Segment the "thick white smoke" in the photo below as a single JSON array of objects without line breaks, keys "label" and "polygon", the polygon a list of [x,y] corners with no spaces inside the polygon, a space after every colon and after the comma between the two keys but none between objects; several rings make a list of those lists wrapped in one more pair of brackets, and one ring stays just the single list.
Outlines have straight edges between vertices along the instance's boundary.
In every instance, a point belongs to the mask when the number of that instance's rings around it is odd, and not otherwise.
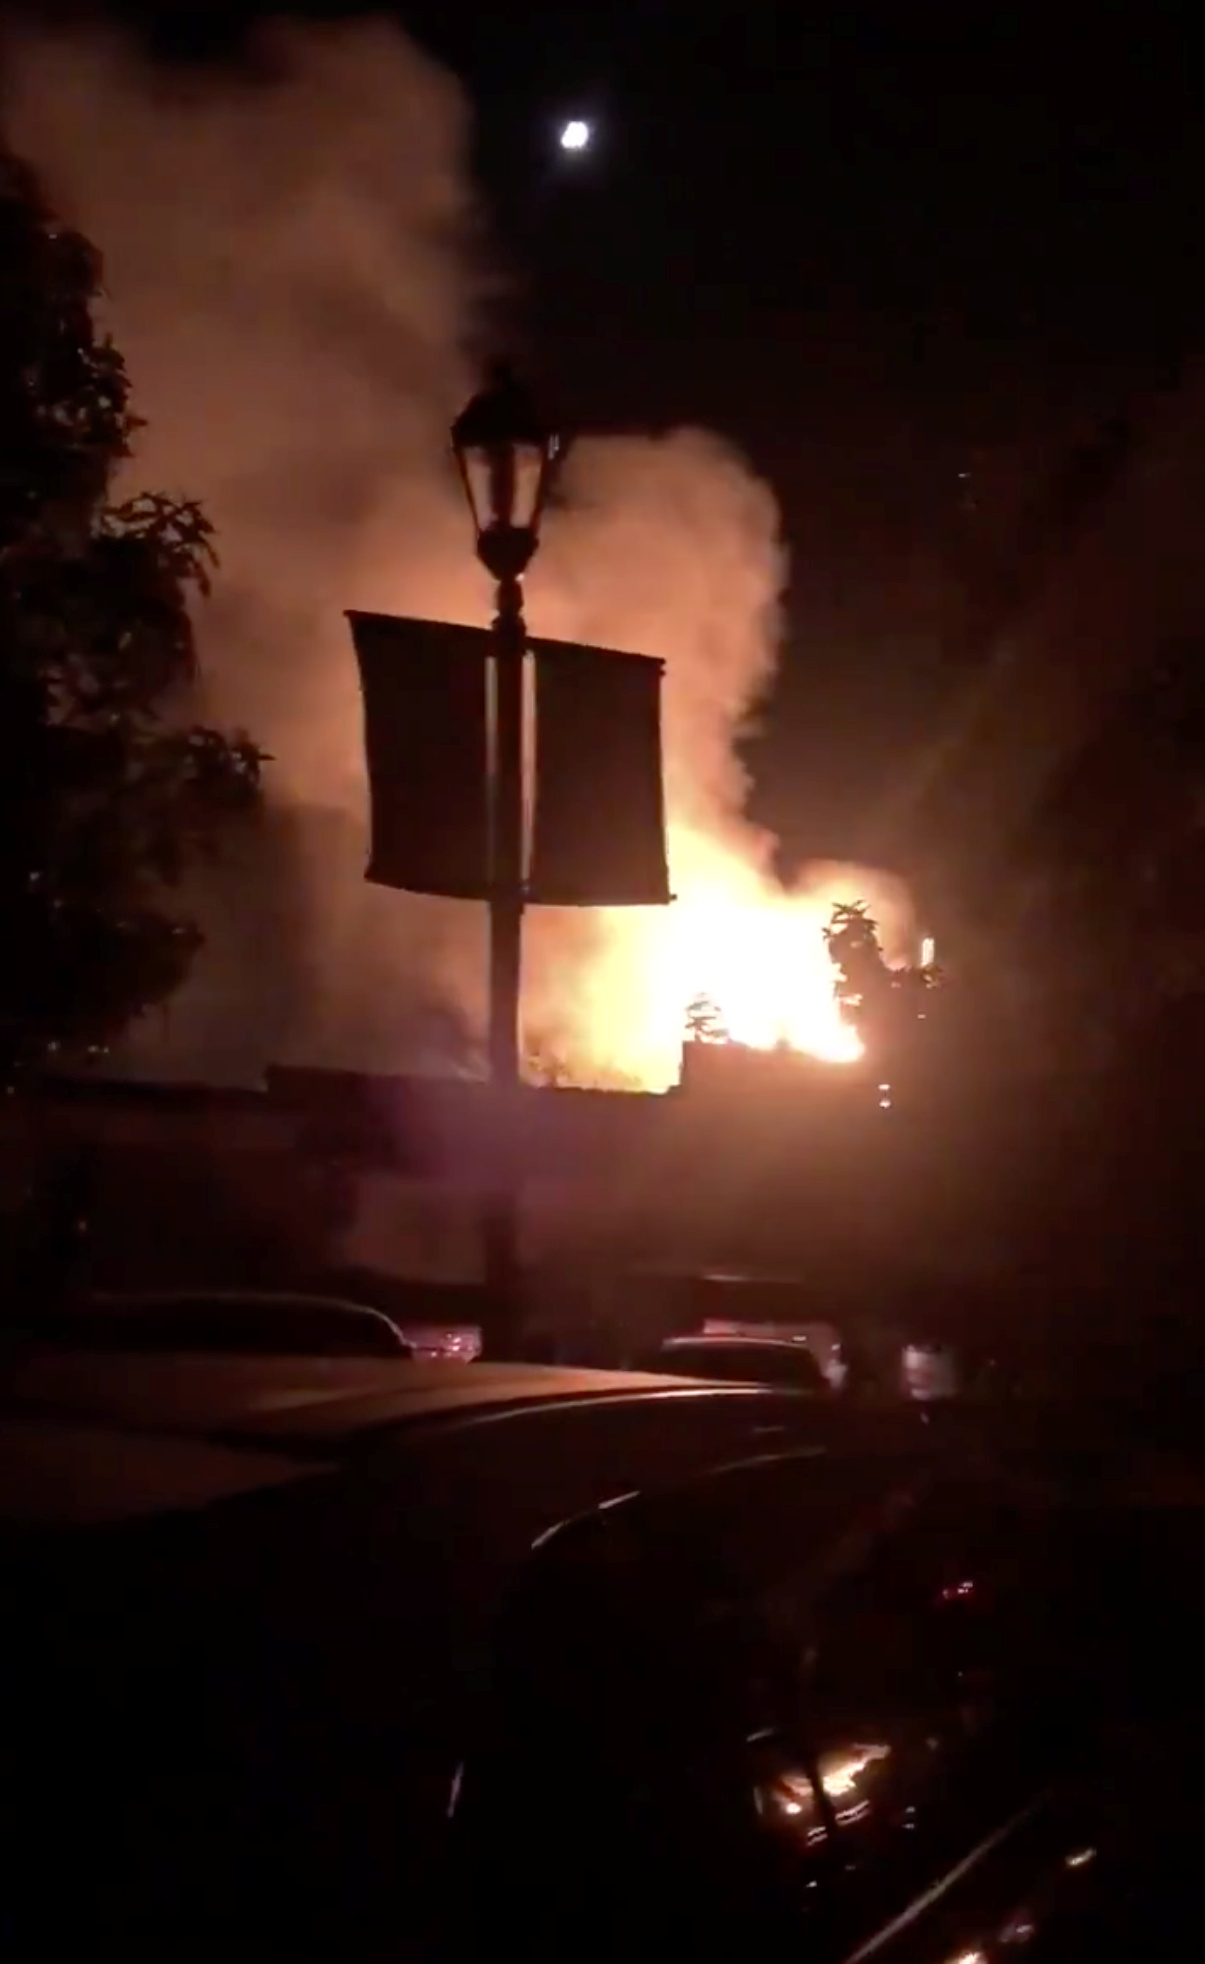
[{"label": "thick white smoke", "polygon": [[[356,676],[343,615],[349,606],[483,622],[489,603],[447,457],[447,427],[475,381],[465,354],[485,295],[468,167],[469,109],[456,83],[393,28],[379,23],[337,28],[273,27],[253,72],[163,73],[110,35],[12,36],[7,49],[6,134],[41,171],[51,197],[104,251],[113,324],[147,422],[132,469],[140,484],[202,498],[219,530],[221,580],[200,624],[209,714],[248,727],[270,753],[274,822],[211,914],[211,948],[168,1027],[177,1067],[243,1073],[284,1057],[363,1068],[404,1068],[419,1012],[451,1002],[480,1018],[485,930],[475,910],[381,893],[363,886],[365,803]],[[675,883],[681,893],[718,861],[758,885],[769,844],[740,818],[745,789],[733,738],[773,672],[784,562],[773,495],[717,437],[687,429],[659,438],[581,442],[567,470],[572,510],[555,518],[529,583],[529,620],[537,632],[647,651],[666,658],[666,758]],[[623,1064],[625,1018],[639,1021],[643,965],[660,959],[667,923],[548,915],[532,923],[526,1020],[571,1054],[577,1072]]]}]

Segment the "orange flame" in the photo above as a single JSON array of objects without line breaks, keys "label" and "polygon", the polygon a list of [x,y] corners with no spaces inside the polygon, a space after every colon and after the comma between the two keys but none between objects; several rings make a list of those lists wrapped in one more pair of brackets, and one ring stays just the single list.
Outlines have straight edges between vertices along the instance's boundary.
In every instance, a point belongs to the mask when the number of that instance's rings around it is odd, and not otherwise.
[{"label": "orange flame", "polygon": [[584,979],[578,1010],[591,1053],[645,1088],[662,1088],[678,1079],[687,1004],[702,994],[715,1002],[732,1042],[767,1051],[780,1044],[834,1065],[856,1063],[864,1047],[834,998],[834,971],[823,937],[835,899],[858,898],[830,882],[795,894],[785,892],[741,851],[673,826],[670,855],[676,899],[668,909],[603,915],[603,944]]}]

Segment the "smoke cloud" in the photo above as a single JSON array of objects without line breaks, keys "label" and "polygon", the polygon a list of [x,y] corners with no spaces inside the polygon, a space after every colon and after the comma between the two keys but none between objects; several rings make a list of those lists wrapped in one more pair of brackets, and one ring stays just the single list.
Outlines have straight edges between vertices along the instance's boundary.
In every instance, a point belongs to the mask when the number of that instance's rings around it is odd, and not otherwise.
[{"label": "smoke cloud", "polygon": [[[454,79],[387,24],[271,29],[244,70],[164,72],[110,34],[7,36],[7,138],[40,169],[52,200],[103,249],[112,325],[146,423],[131,470],[139,484],[203,499],[218,529],[221,578],[199,620],[207,716],[246,726],[270,754],[271,815],[262,835],[203,899],[211,945],[166,1027],[141,1046],[159,1067],[241,1077],[285,1059],[377,1070],[412,1066],[425,1041],[444,1046],[449,1015],[479,1026],[484,992],[484,925],[478,910],[373,891],[362,883],[366,825],[359,700],[343,610],[354,607],[484,622],[490,604],[447,455],[447,427],[475,381],[467,354],[490,298],[469,174],[470,111]],[[741,818],[746,787],[733,740],[772,677],[785,564],[773,494],[718,437],[686,429],[659,438],[583,440],[566,467],[569,510],[555,514],[528,586],[533,631],[650,652],[666,659],[665,725],[673,875],[679,893],[714,864],[741,869],[742,885],[763,883],[771,843]],[[531,925],[526,1016],[530,1030],[568,1058],[578,1076],[624,1068],[624,1017],[638,1019],[642,968],[664,959],[665,919],[541,915]]]}]

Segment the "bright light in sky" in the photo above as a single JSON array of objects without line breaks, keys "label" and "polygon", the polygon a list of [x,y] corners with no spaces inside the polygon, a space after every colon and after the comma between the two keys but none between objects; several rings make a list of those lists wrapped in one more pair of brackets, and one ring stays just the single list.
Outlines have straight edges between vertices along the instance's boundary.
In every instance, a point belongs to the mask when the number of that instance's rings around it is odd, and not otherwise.
[{"label": "bright light in sky", "polygon": [[582,151],[588,146],[591,135],[590,125],[584,120],[574,119],[565,123],[561,130],[559,138],[560,148],[569,151]]}]

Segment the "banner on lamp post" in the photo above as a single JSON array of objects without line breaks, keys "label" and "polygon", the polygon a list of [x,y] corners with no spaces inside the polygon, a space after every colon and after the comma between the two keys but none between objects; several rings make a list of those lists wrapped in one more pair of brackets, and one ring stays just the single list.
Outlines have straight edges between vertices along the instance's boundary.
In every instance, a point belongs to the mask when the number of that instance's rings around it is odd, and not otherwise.
[{"label": "banner on lamp post", "polygon": [[355,611],[347,613],[359,668],[364,710],[364,738],[370,801],[369,882],[398,890],[460,898],[486,899],[489,888],[487,666],[491,640],[487,629]]},{"label": "banner on lamp post", "polygon": [[661,686],[665,664],[646,656],[572,643],[535,640],[530,643],[535,660],[535,777],[533,831],[528,898],[539,905],[600,907],[665,905],[669,899],[661,745]]}]

